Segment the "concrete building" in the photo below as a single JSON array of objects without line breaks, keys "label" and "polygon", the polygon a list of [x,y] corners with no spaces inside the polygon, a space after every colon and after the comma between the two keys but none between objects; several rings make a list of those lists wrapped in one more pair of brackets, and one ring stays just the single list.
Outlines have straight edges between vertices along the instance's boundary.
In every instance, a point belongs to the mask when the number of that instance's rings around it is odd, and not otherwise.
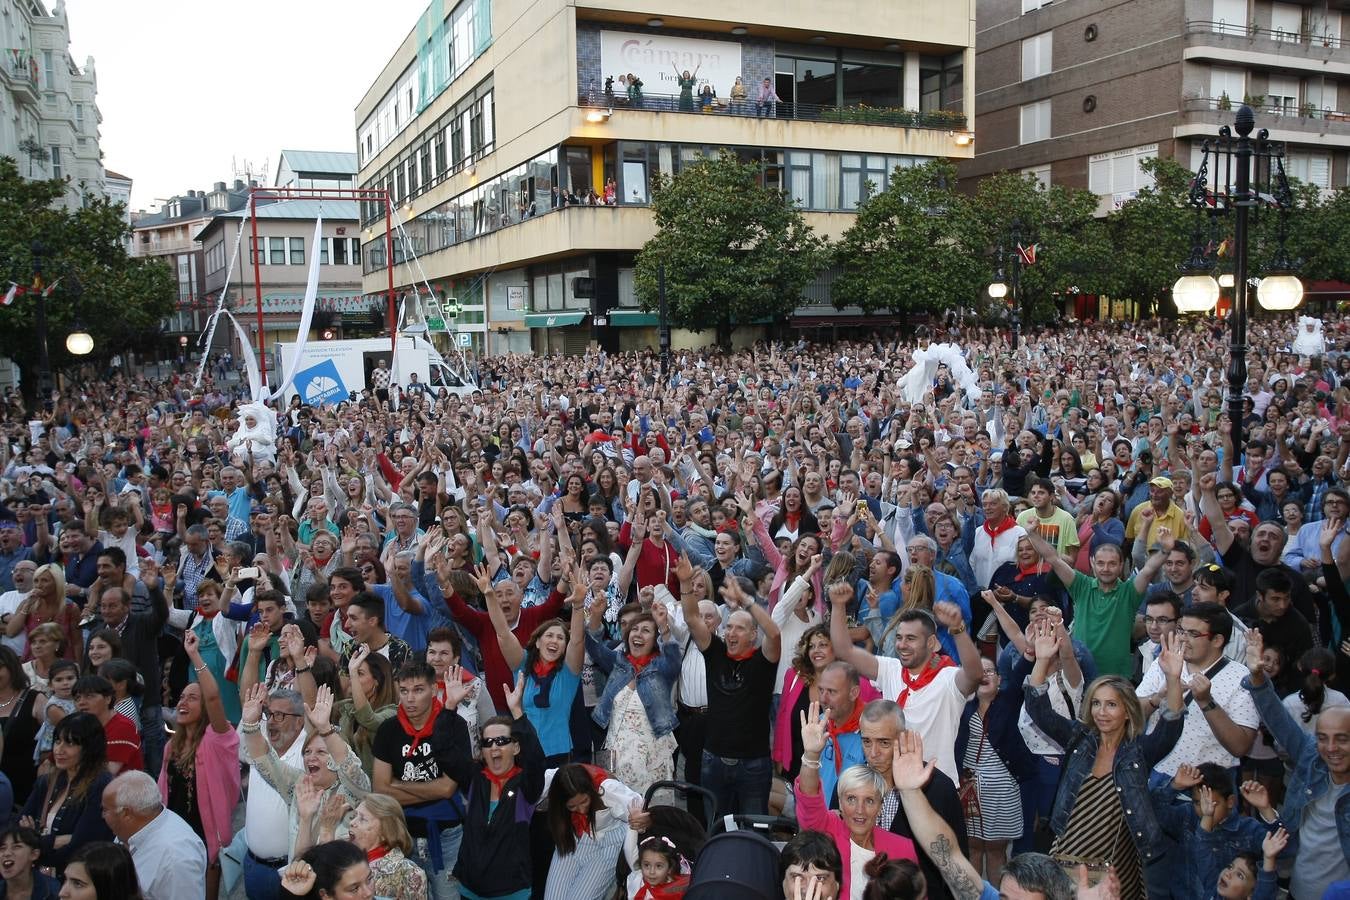
[{"label": "concrete building", "polygon": [[0,113],[0,155],[14,157],[23,175],[34,178],[63,178],[70,184],[63,202],[69,208],[77,208],[91,197],[106,196],[105,176],[99,146],[101,116],[96,103],[97,83],[93,57],[87,58],[82,69],[69,54],[70,32],[63,1],[58,0],[49,8],[40,0],[0,0]]},{"label": "concrete building", "polygon": [[[787,190],[818,232],[833,238],[849,225],[868,180],[883,188],[892,170],[938,157],[969,158],[971,141],[963,111],[973,108],[974,0],[840,0],[827,4],[796,0],[750,0],[734,5],[696,0],[675,7],[652,0],[461,0],[456,4],[435,0],[357,105],[356,124],[361,187],[388,189],[421,267],[410,265],[403,239],[394,241],[395,283],[403,288],[420,282],[423,270],[437,293],[459,300],[457,327],[479,353],[582,350],[592,339],[611,349],[656,345],[655,316],[641,311],[633,288],[634,256],[656,228],[648,203],[653,180],[723,146],[760,167],[763,184]],[[377,202],[361,206],[364,290],[374,295],[385,287],[385,209]],[[814,303],[793,319],[797,325],[832,319],[827,274],[803,298]],[[717,96],[707,107],[678,100],[677,70],[688,69]],[[702,344],[709,336],[677,335],[675,341]],[[739,77],[746,96],[733,95]],[[582,203],[562,205],[563,194]]]},{"label": "concrete building", "polygon": [[1006,169],[1034,174],[1039,180],[1094,191],[1104,212],[1128,200],[1147,181],[1138,161],[1153,156],[1173,157],[1192,170],[1199,166],[1200,146],[1247,100],[1257,112],[1257,124],[1288,145],[1287,174],[1328,189],[1347,185],[1350,138],[1350,66],[1350,45],[1342,35],[1350,25],[1350,6],[1340,0],[1053,0],[978,0],[976,114],[979,135],[974,158],[960,166],[963,183]]},{"label": "concrete building", "polygon": [[161,258],[176,274],[178,286],[178,308],[165,324],[165,334],[175,340],[183,334],[194,340],[204,326],[206,318],[214,308],[214,301],[207,296],[203,250],[194,237],[214,218],[242,207],[247,203],[248,187],[241,179],[231,185],[217,181],[210,192],[194,189],[168,199],[156,213],[136,212],[132,217],[132,256]]},{"label": "concrete building", "polygon": [[356,154],[343,152],[283,150],[280,155],[274,187],[314,188],[340,188],[349,189],[354,187],[358,168]]},{"label": "concrete building", "polygon": [[[105,178],[106,194],[108,201],[115,204],[120,203],[124,208],[124,220],[129,230],[132,221],[131,202],[132,178],[113,171],[105,169]],[[132,238],[129,234],[124,243],[129,254],[132,248]]]},{"label": "concrete building", "polygon": [[[233,273],[229,278],[229,307],[250,335],[250,343],[257,348],[258,309],[256,285],[260,285],[265,343],[269,353],[276,342],[295,340],[312,254],[319,253],[321,262],[319,297],[313,328],[318,337],[352,337],[380,331],[385,325],[382,317],[377,326],[369,310],[377,302],[383,316],[385,300],[383,294],[376,300],[362,297],[356,201],[293,200],[257,205],[259,279],[255,279],[252,231],[246,200],[241,207],[214,217],[193,236],[204,260],[204,289],[213,298],[225,285],[228,266],[237,244],[239,249]],[[224,328],[217,330],[216,347],[234,344],[232,335]],[[313,246],[315,219],[323,215],[323,233],[318,247]]]}]

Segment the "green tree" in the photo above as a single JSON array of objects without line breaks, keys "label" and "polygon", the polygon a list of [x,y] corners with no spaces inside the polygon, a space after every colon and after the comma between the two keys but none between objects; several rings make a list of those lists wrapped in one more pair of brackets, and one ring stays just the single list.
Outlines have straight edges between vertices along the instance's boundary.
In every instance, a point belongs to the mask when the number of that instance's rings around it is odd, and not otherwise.
[{"label": "green tree", "polygon": [[1112,295],[1135,300],[1146,310],[1151,303],[1170,309],[1170,290],[1179,275],[1179,265],[1188,259],[1195,241],[1197,227],[1202,247],[1222,242],[1230,225],[1222,216],[1211,234],[1208,216],[1191,206],[1187,195],[1195,174],[1171,158],[1155,158],[1142,161],[1141,168],[1153,178],[1153,184],[1140,189],[1136,197],[1126,202],[1109,217],[1107,223],[1111,241],[1116,251],[1112,268],[1117,283]]},{"label": "green tree", "polygon": [[[131,259],[125,250],[128,233],[122,205],[93,199],[83,208],[70,211],[56,205],[69,188],[61,179],[32,181],[21,178],[15,159],[0,156],[0,294],[8,289],[10,281],[26,287],[32,284],[37,263],[47,284],[56,283],[47,302],[49,356],[54,371],[73,361],[64,348],[64,338],[78,318],[95,338],[95,358],[110,356],[142,341],[148,333],[157,333],[161,319],[172,313],[177,295],[175,276],[163,262]],[[13,359],[22,371],[24,393],[31,398],[36,387],[37,344],[36,337],[37,297],[29,292],[0,311],[0,353]]]},{"label": "green tree", "polygon": [[718,343],[728,345],[732,326],[766,318],[781,319],[798,307],[803,289],[827,263],[825,244],[806,222],[802,212],[791,205],[783,193],[761,185],[759,166],[739,162],[732,154],[723,150],[716,159],[701,159],[672,177],[658,176],[651,201],[659,232],[638,252],[634,286],[645,310],[657,309],[659,271],[664,267],[668,314],[672,325],[693,330],[716,328]]},{"label": "green tree", "polygon": [[1287,251],[1298,266],[1298,274],[1305,283],[1320,280],[1350,280],[1350,244],[1343,237],[1350,232],[1350,189],[1342,187],[1324,198],[1316,187],[1304,185],[1294,185],[1295,208],[1289,218]]},{"label": "green tree", "polygon": [[949,160],[937,160],[918,166],[895,170],[885,191],[870,194],[858,207],[856,221],[844,232],[833,253],[838,272],[832,287],[832,300],[839,309],[854,304],[866,312],[914,313],[935,312],[971,305],[992,272],[966,245],[965,222],[970,214],[970,200],[955,191],[956,168]]}]

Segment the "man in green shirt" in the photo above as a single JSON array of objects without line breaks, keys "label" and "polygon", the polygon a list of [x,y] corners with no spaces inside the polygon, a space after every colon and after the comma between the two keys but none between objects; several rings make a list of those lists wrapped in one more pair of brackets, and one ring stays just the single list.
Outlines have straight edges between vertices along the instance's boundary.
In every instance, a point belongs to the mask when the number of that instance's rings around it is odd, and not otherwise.
[{"label": "man in green shirt", "polygon": [[1132,581],[1122,579],[1124,560],[1123,550],[1116,544],[1104,544],[1098,547],[1091,560],[1095,578],[1086,576],[1072,568],[1035,530],[1028,529],[1027,537],[1040,556],[1051,563],[1053,569],[1067,589],[1074,603],[1073,637],[1083,643],[1091,652],[1100,674],[1116,674],[1128,679],[1133,673],[1131,638],[1141,594]]},{"label": "man in green shirt", "polygon": [[1017,523],[1029,532],[1035,531],[1056,549],[1059,556],[1072,565],[1080,544],[1074,517],[1055,503],[1055,485],[1047,479],[1037,477],[1027,479],[1026,486],[1026,498],[1033,505],[1018,516]]}]

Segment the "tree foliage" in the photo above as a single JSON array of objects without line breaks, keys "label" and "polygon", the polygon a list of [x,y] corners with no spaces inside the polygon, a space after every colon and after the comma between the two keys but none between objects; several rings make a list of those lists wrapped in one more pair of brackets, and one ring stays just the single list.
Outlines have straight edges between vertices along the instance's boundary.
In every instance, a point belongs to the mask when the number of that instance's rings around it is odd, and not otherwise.
[{"label": "tree foliage", "polygon": [[[47,303],[48,343],[52,367],[58,369],[71,361],[64,348],[64,339],[78,318],[95,338],[95,356],[109,356],[142,342],[147,334],[158,332],[160,321],[173,311],[177,295],[175,276],[163,262],[129,258],[125,245],[129,234],[122,205],[92,198],[86,207],[71,211],[56,205],[69,188],[62,179],[31,181],[21,177],[14,159],[0,156],[0,295],[14,282],[25,287],[32,285],[38,260],[46,283],[57,282]],[[13,359],[25,374],[32,373],[39,357],[36,336],[37,297],[30,293],[18,297],[12,305],[0,309],[0,353]],[[33,380],[25,376],[25,385],[31,388]],[[42,251],[35,261],[35,244]]]},{"label": "tree foliage", "polygon": [[728,340],[732,324],[787,316],[799,305],[802,291],[826,264],[825,244],[780,192],[760,185],[757,165],[742,163],[725,150],[716,158],[699,160],[672,177],[658,177],[651,202],[659,232],[643,246],[636,260],[635,287],[645,310],[658,308],[658,273],[663,266],[670,324],[691,330],[718,329],[719,340]]}]

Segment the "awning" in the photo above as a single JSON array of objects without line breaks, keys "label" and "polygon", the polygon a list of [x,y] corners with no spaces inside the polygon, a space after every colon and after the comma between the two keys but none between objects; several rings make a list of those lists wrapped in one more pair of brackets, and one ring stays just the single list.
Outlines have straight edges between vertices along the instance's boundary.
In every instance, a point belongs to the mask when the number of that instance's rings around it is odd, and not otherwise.
[{"label": "awning", "polygon": [[617,327],[650,327],[659,326],[659,314],[651,313],[636,309],[611,309],[608,314],[611,318],[612,324]]},{"label": "awning", "polygon": [[558,313],[544,313],[528,314],[524,317],[526,326],[530,328],[547,328],[577,325],[589,314],[585,312],[560,312]]}]

